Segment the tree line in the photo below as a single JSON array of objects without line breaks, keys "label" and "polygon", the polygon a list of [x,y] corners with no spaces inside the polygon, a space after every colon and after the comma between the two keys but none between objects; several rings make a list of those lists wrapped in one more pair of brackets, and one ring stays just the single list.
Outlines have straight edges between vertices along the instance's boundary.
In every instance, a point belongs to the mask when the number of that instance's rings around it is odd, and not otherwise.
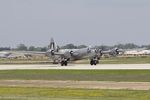
[{"label": "tree line", "polygon": [[[140,46],[133,43],[128,43],[126,44],[119,44],[111,46],[103,45],[96,46],[93,48],[103,49],[101,50],[106,50],[115,48],[124,49],[130,49],[139,48],[143,48],[150,49],[150,45],[144,45]],[[46,47],[41,47],[29,46],[29,47],[24,44],[19,44],[16,48],[12,48],[8,47],[9,48],[5,47],[6,48],[2,47],[1,46],[0,51],[5,50],[11,50],[26,51],[43,51],[43,52],[48,50],[50,48]],[[69,43],[71,44],[67,44],[58,48],[62,49],[79,49],[89,47],[86,45],[76,45]]]}]

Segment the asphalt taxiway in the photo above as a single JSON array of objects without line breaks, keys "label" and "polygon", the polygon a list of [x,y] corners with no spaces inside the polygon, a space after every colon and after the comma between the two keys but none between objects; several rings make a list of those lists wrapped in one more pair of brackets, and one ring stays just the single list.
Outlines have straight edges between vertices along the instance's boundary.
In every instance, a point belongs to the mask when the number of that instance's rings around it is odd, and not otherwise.
[{"label": "asphalt taxiway", "polygon": [[42,64],[37,65],[39,64],[35,65],[34,64],[28,65],[30,64],[25,65],[21,64],[22,65],[0,65],[0,70],[14,70],[29,69],[68,69],[83,70],[106,70],[113,69],[111,70],[115,69],[113,70],[118,69],[139,69],[137,70],[144,69],[150,69],[150,64],[99,64],[95,66],[92,66],[88,64],[69,64],[68,66],[52,65],[40,65]]}]

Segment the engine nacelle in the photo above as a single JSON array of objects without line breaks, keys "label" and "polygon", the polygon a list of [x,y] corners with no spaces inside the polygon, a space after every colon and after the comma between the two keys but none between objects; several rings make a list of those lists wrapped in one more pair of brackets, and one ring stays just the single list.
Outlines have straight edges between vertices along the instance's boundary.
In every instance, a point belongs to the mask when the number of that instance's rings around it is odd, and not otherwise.
[{"label": "engine nacelle", "polygon": [[115,56],[117,56],[119,54],[119,50],[120,49],[117,48],[113,49],[110,53],[110,55]]},{"label": "engine nacelle", "polygon": [[95,49],[95,58],[96,56],[97,60],[101,60],[100,59],[102,55],[102,50],[100,49]]},{"label": "engine nacelle", "polygon": [[55,51],[53,50],[48,50],[46,53],[47,56],[51,56],[55,55]]},{"label": "engine nacelle", "polygon": [[102,55],[102,50],[100,49],[95,49],[95,53],[101,57]]},{"label": "engine nacelle", "polygon": [[70,55],[73,56],[74,54],[74,52],[72,51],[70,51]]},{"label": "engine nacelle", "polygon": [[75,57],[79,56],[80,53],[75,51],[70,51],[69,54],[70,52],[70,56]]}]

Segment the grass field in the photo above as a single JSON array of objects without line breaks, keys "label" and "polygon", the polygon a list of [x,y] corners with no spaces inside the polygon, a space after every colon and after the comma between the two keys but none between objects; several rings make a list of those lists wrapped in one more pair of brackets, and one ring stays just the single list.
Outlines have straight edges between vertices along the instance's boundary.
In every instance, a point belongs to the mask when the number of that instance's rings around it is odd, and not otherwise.
[{"label": "grass field", "polygon": [[0,59],[0,64],[52,64],[52,62],[51,62],[47,59]]},{"label": "grass field", "polygon": [[15,87],[0,87],[0,100],[149,100],[150,98],[150,91],[143,91],[125,90],[107,90],[89,89],[77,89],[57,88],[29,88],[23,87],[25,88]]},{"label": "grass field", "polygon": [[[90,89],[82,89],[62,88],[31,87],[0,87],[0,100],[150,100],[150,90],[110,90]],[[114,81],[121,82],[119,81],[126,82],[150,82],[150,70],[5,70],[1,70],[0,73],[0,80],[60,80],[87,81]],[[130,57],[120,58],[116,57],[118,58],[106,58],[101,60],[100,64],[137,64],[150,63],[150,57]],[[4,60],[0,60],[0,64],[49,64],[51,63],[47,60],[17,60],[10,60],[2,59]],[[83,61],[75,62],[76,63],[89,63],[89,61],[87,60],[81,60]]]},{"label": "grass field", "polygon": [[150,70],[2,70],[4,71],[0,71],[0,80],[67,80],[84,81],[122,81],[139,82],[150,82]]},{"label": "grass field", "polygon": [[[150,56],[142,56],[138,57],[117,57],[103,58],[100,60],[100,64],[141,64],[150,63]],[[0,64],[52,64],[52,61],[49,61],[49,60],[45,58],[46,59],[0,59]],[[70,63],[81,64],[89,64],[89,60],[87,59],[82,59],[84,60],[74,61]]]},{"label": "grass field", "polygon": [[[100,64],[145,64],[150,63],[150,57],[148,56],[142,56],[140,57],[117,57],[103,58],[100,60]],[[77,61],[74,63],[79,64],[88,64],[89,62],[89,60],[80,60],[82,61]]]},{"label": "grass field", "polygon": [[103,64],[139,64],[150,63],[150,57],[148,56],[143,56],[141,57],[118,57],[110,58],[106,58],[100,62]]}]

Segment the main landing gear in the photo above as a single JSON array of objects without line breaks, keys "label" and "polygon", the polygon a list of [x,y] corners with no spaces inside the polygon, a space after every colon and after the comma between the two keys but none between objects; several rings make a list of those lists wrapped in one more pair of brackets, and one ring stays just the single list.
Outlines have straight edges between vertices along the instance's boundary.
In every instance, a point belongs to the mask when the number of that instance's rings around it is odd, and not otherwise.
[{"label": "main landing gear", "polygon": [[97,65],[99,62],[97,58],[95,57],[91,59],[90,62],[91,65]]},{"label": "main landing gear", "polygon": [[[69,59],[63,58],[62,58],[60,62],[61,66],[67,66],[68,64]],[[91,65],[97,65],[99,62],[97,58],[95,57],[91,59],[90,62]]]},{"label": "main landing gear", "polygon": [[61,60],[61,66],[67,66],[68,64],[68,59],[64,58],[62,59]]}]

